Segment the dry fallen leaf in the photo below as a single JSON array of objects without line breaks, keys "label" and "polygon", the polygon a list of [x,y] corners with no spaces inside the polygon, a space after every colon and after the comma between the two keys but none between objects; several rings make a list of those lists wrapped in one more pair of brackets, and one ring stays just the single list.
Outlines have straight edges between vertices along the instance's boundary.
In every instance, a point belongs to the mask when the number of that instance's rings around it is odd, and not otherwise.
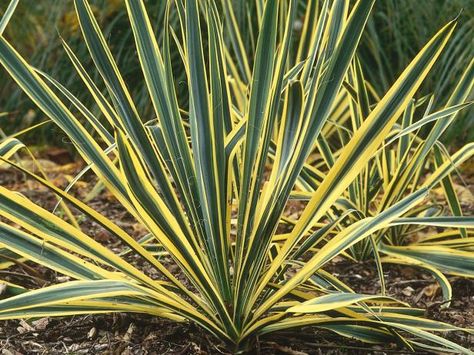
[{"label": "dry fallen leaf", "polygon": [[423,290],[424,295],[428,297],[433,298],[438,294],[440,287],[437,283],[426,286]]},{"label": "dry fallen leaf", "polygon": [[148,233],[148,231],[144,225],[140,223],[135,223],[132,225],[133,231],[133,233],[136,235],[144,235]]},{"label": "dry fallen leaf", "polygon": [[106,242],[111,240],[112,238],[112,234],[109,232],[103,229],[101,229],[94,235],[94,239],[97,241],[102,242]]}]

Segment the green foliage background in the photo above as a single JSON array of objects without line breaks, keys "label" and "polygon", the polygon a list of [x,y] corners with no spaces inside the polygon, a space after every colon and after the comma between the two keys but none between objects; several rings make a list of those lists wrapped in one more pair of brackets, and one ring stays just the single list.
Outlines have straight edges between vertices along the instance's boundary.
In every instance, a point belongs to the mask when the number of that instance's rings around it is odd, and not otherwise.
[{"label": "green foliage background", "polygon": [[[471,37],[474,32],[474,0],[378,0],[369,22],[359,52],[366,77],[381,95],[386,91],[423,45],[435,32],[450,20],[458,16],[459,23],[455,37],[420,90],[422,94],[438,93],[435,104],[439,107],[444,104],[443,99],[448,97],[447,93],[454,85],[474,54],[474,42]],[[86,65],[92,67],[85,44],[81,40],[72,2],[60,0],[34,1],[21,1],[4,37],[15,43],[18,50],[33,65],[49,74],[71,90],[80,99],[90,107],[93,103],[73,69],[60,43],[59,36],[63,37]],[[93,0],[94,11],[105,32],[120,69],[130,87],[142,117],[153,119],[151,109],[144,85],[133,85],[143,80],[133,45],[133,40],[124,5],[121,0]],[[0,112],[12,112],[6,117],[2,117],[2,126],[10,134],[41,120],[34,110],[34,105],[6,75],[4,69],[0,67]],[[443,136],[444,141],[458,146],[465,142],[474,141],[474,108],[462,112],[457,120]],[[58,139],[55,128],[49,125],[34,132],[34,144]],[[149,1],[149,14],[156,23],[163,20],[164,1]],[[234,0],[235,12],[244,11],[246,1]],[[0,0],[0,15],[6,8],[10,0]],[[98,79],[97,73],[92,72],[93,79]],[[299,5],[304,7],[304,1]]]},{"label": "green foliage background", "polygon": [[[445,103],[449,89],[455,83],[474,55],[474,41],[472,40],[474,31],[474,1],[470,0],[381,0],[376,2],[373,14],[369,20],[364,39],[359,54],[362,58],[364,70],[367,78],[380,94],[385,92],[433,33],[453,18],[458,17],[458,26],[451,42],[434,68],[423,84],[421,94],[437,93],[435,105],[439,106]],[[465,142],[474,140],[474,112],[472,108],[463,112],[453,124],[443,137],[446,142],[458,145]]]}]

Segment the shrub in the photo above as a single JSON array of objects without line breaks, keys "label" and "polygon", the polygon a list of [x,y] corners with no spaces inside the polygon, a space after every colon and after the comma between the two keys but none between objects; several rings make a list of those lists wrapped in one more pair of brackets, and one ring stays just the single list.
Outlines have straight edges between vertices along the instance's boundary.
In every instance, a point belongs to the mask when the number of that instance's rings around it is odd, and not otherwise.
[{"label": "shrub", "polygon": [[[193,321],[238,352],[248,349],[255,336],[281,330],[312,325],[371,343],[396,342],[410,348],[444,348],[462,352],[469,351],[431,332],[459,329],[453,326],[424,319],[420,311],[385,295],[358,294],[323,268],[332,259],[368,238],[374,241],[374,250],[384,252],[382,233],[393,227],[415,224],[459,228],[472,228],[472,218],[457,216],[447,218],[419,216],[410,212],[423,202],[432,188],[444,182],[451,172],[474,153],[474,144],[468,144],[448,159],[442,158],[426,180],[401,194],[395,187],[376,211],[354,220],[347,218],[353,211],[343,204],[351,190],[358,187],[360,194],[370,194],[370,185],[358,182],[371,177],[373,161],[380,161],[380,149],[391,139],[406,145],[407,131],[417,125],[403,119],[401,136],[393,138],[399,117],[410,109],[413,96],[446,45],[456,23],[448,23],[423,48],[386,94],[371,106],[365,98],[365,85],[349,79],[351,72],[360,79],[355,53],[374,1],[360,0],[351,8],[348,1],[325,2],[320,12],[309,5],[300,37],[293,36],[298,1],[257,1],[259,30],[253,58],[249,61],[230,0],[224,0],[222,10],[213,2],[192,0],[167,3],[162,44],[157,42],[143,2],[132,0],[125,1],[145,82],[157,118],[141,117],[86,0],[74,1],[80,27],[91,56],[109,94],[102,94],[67,43],[64,48],[101,112],[95,116],[58,82],[30,66],[4,38],[0,38],[0,63],[37,106],[64,131],[93,172],[129,213],[149,231],[140,242],[83,202],[5,157],[20,145],[19,141],[2,144],[3,160],[50,188],[56,195],[110,232],[114,237],[161,275],[153,279],[124,256],[118,255],[84,233],[73,217],[66,220],[12,191],[0,186],[0,215],[15,224],[0,223],[0,245],[17,256],[45,266],[68,277],[70,281],[32,290],[6,283],[8,297],[0,302],[0,319],[110,312],[146,313],[178,321]],[[447,108],[450,114],[434,117],[437,135],[462,107],[472,83],[472,65],[454,92]],[[186,109],[178,103],[172,48],[179,50],[189,93]],[[334,154],[326,147],[334,140],[334,125],[342,130],[347,111],[354,130]],[[285,206],[300,193],[308,200],[297,220],[285,218]],[[402,156],[418,173],[430,144],[426,143]],[[96,134],[90,133],[47,83],[51,83],[83,116]],[[330,160],[324,173],[308,163],[315,149]],[[177,273],[154,254],[153,246],[159,244],[179,268]],[[172,12],[180,19],[177,28],[167,26]],[[378,176],[387,192],[392,177]],[[311,176],[316,175],[310,190]],[[319,16],[308,16],[314,10]]]}]

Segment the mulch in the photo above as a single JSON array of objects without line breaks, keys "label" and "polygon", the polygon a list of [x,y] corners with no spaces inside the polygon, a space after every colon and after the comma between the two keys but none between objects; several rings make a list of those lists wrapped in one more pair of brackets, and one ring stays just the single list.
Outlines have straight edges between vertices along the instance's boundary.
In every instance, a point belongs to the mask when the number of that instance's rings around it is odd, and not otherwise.
[{"label": "mulch", "polygon": [[[0,350],[1,354],[135,354],[227,354],[224,347],[194,324],[178,323],[143,315],[117,313],[104,315],[91,315],[57,318],[45,318],[27,322],[18,320],[0,321]],[[383,268],[386,278],[387,294],[417,307],[424,308],[428,317],[461,327],[474,328],[474,280],[452,277],[453,299],[449,308],[443,308],[439,288],[432,276],[414,268],[394,265]],[[292,355],[315,354],[409,354],[393,344],[371,346],[354,340],[340,337],[333,333],[311,328],[296,331],[276,333],[258,339],[254,354],[288,354]],[[326,269],[362,293],[375,293],[381,290],[375,266],[372,262],[356,263],[337,257]],[[18,191],[47,208],[52,208],[57,201],[45,188],[31,181],[25,181],[24,176],[10,169],[1,169],[0,174],[0,185]],[[89,202],[91,206],[118,223],[132,235],[137,237],[144,232],[110,195],[102,193]],[[57,275],[49,270],[35,265],[35,275],[23,277],[28,271],[18,265],[7,272],[0,270],[0,279],[26,283],[32,287],[40,287],[54,282]],[[64,154],[60,154],[61,163],[50,165],[48,175],[57,184],[63,187],[67,185],[67,177],[80,169],[80,165],[71,162],[64,170]],[[82,225],[88,234],[115,250],[120,248],[110,236],[96,224],[84,221]],[[442,335],[453,341],[474,350],[474,336],[461,332],[450,332]],[[88,183],[79,183],[73,192],[82,196],[90,190],[91,176],[85,178]]]}]

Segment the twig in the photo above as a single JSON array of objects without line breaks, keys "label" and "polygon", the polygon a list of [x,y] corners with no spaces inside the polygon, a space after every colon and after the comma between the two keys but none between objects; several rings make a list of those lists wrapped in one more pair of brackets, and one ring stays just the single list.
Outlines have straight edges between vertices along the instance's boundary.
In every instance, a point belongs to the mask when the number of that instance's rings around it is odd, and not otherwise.
[{"label": "twig", "polygon": [[412,280],[402,280],[390,283],[392,285],[402,285],[406,284],[423,283],[431,283],[434,281],[432,280],[414,279]]}]

